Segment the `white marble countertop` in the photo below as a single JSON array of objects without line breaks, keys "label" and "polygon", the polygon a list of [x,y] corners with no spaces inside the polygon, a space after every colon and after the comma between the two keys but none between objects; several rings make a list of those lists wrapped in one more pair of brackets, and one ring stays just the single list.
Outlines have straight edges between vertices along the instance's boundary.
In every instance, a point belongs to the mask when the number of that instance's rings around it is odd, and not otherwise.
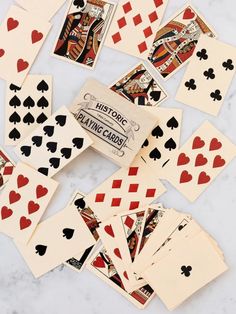
[{"label": "white marble countertop", "polygon": [[[34,279],[27,266],[10,239],[0,234],[0,314],[62,314],[67,313],[74,314],[83,313],[87,314],[122,313],[134,314],[140,312],[134,306],[99,279],[86,270],[79,274],[66,267],[59,267],[38,280]],[[168,191],[160,200],[167,207],[171,207],[191,213],[196,220],[217,240],[223,250],[230,269],[227,273],[196,294],[176,310],[175,313],[188,314],[231,314],[236,313],[236,296],[235,292],[236,272],[236,238],[235,234],[236,226],[236,161],[235,159],[195,203],[191,204],[169,184],[165,182]],[[50,56],[52,48],[66,9],[66,4],[53,19],[53,28],[31,71],[36,74],[52,74],[54,78],[54,92],[53,107],[54,111],[61,106],[70,104],[88,77],[94,77],[106,84],[110,84],[137,63],[137,59],[104,47],[101,54],[95,70],[92,72],[59,60]],[[44,218],[62,209],[67,203],[76,188],[88,193],[116,170],[117,166],[90,150],[84,153],[62,171],[54,178],[62,183],[51,205]],[[184,109],[183,131],[181,140],[182,144],[204,120],[208,119],[235,143],[236,125],[236,90],[236,78],[233,82],[219,117],[215,118],[174,101],[176,91],[185,70],[184,68],[164,84],[170,95],[170,99],[161,106],[166,107],[176,107]],[[221,40],[236,46],[235,28],[236,24],[236,2],[232,0],[194,0],[193,3],[217,31]],[[5,83],[0,80],[0,118],[1,144],[3,144],[4,132],[4,105]],[[155,298],[143,313],[168,313],[161,301]],[[165,20],[185,4],[185,0],[170,0],[165,16]],[[0,20],[4,17],[13,0],[0,0]],[[6,148],[10,155],[15,158],[11,148]]]}]

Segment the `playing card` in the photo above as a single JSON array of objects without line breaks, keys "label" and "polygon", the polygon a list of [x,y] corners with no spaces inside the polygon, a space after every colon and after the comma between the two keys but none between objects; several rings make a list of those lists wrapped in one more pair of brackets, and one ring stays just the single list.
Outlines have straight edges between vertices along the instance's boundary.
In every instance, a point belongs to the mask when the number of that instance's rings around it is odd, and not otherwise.
[{"label": "playing card", "polygon": [[39,0],[41,1],[35,0],[16,0],[17,3],[30,12],[42,16],[44,19],[49,20],[53,17],[53,16],[65,2],[67,0],[49,0],[51,1],[43,0]]},{"label": "playing card", "polygon": [[140,0],[120,0],[113,21],[108,32],[105,44],[107,46],[139,58],[146,59],[154,39],[156,30],[160,24],[166,8],[168,0],[148,0],[144,1]]},{"label": "playing card", "polygon": [[38,124],[43,124],[51,114],[52,100],[52,77],[48,75],[28,75],[21,88],[13,84],[7,84],[6,93],[5,118],[5,145],[16,145],[31,132],[36,128]]},{"label": "playing card", "polygon": [[178,12],[166,23],[161,26],[157,32],[153,43],[149,53],[148,59],[149,61],[161,76],[162,78],[166,80],[170,77],[187,62],[194,52],[196,45],[201,34],[205,34],[211,37],[215,37],[216,35],[213,29],[197,11],[192,5],[188,4]]},{"label": "playing card", "polygon": [[73,116],[66,107],[62,107],[39,127],[35,130],[16,147],[15,151],[21,160],[29,164],[40,172],[47,176],[52,177],[65,166],[92,144],[92,141],[87,134],[77,122]]},{"label": "playing card", "polygon": [[158,106],[169,97],[164,89],[156,79],[147,68],[144,63],[140,63],[135,66],[132,70],[125,74],[117,81],[110,86],[110,89],[117,93],[119,95],[125,98],[133,103],[137,105],[144,106]]},{"label": "playing card", "polygon": [[0,29],[0,77],[5,80],[17,86],[21,86],[26,77],[42,46],[51,27],[51,24],[28,12],[16,6],[12,5],[9,10],[5,18],[1,24]]},{"label": "playing card", "polygon": [[172,159],[165,169],[166,175],[166,179],[190,201],[193,202],[197,199],[230,162],[236,155],[236,146],[229,141],[226,137],[211,124],[207,120],[190,138],[179,150],[176,154],[175,158]]},{"label": "playing card", "polygon": [[94,141],[93,148],[121,166],[125,167],[129,167],[139,150],[146,137],[148,136],[156,123],[157,119],[154,115],[120,97],[120,96],[113,92],[104,85],[94,80],[89,80],[82,89],[79,96],[74,102],[70,109],[79,123],[89,134]]},{"label": "playing card", "polygon": [[142,146],[142,148],[138,155],[151,170],[156,172],[156,175],[158,178],[165,179],[165,168],[170,161],[175,155],[179,147],[182,121],[182,110],[178,109],[168,108],[147,108],[150,112],[154,114],[158,119],[158,123],[153,129],[151,134],[145,141]]},{"label": "playing card", "polygon": [[60,32],[57,37],[56,43],[53,50],[53,55],[63,60],[66,60],[75,64],[84,66],[89,69],[93,69],[95,66],[99,56],[108,29],[116,6],[115,4],[109,1],[95,0],[71,0]]},{"label": "playing card", "polygon": [[26,243],[30,238],[47,207],[57,188],[58,184],[57,182],[49,178],[47,178],[32,168],[22,163],[18,163],[13,172],[5,188],[0,197],[0,206],[1,210],[0,225],[0,231],[21,242]]},{"label": "playing card", "polygon": [[15,166],[14,162],[11,159],[1,146],[0,147],[0,189],[2,189],[8,181],[12,174]]},{"label": "playing card", "polygon": [[228,269],[227,266],[220,257],[204,232],[202,232],[197,235],[184,242],[174,250],[172,250],[168,256],[149,268],[144,273],[145,278],[150,284],[155,292],[165,304],[169,310],[172,310],[183,302],[194,293],[223,273]]},{"label": "playing card", "polygon": [[95,240],[78,212],[75,211],[73,207],[68,207],[38,225],[33,235],[28,244],[23,244],[18,241],[15,241],[17,247],[36,278],[37,278],[56,267],[67,260],[72,256],[80,251],[82,252],[87,248],[95,244]]},{"label": "playing card", "polygon": [[188,67],[176,96],[176,100],[177,100],[207,113],[217,116],[221,108],[232,80],[235,74],[236,64],[236,48],[209,37],[202,35],[199,40],[196,49]]},{"label": "playing card", "polygon": [[104,247],[101,247],[91,258],[88,264],[87,263],[87,268],[97,276],[108,284],[126,298],[137,307],[141,309],[145,308],[149,303],[152,299],[154,295],[152,288],[148,284],[130,293],[127,292],[124,287],[121,279],[115,268],[112,260]]}]

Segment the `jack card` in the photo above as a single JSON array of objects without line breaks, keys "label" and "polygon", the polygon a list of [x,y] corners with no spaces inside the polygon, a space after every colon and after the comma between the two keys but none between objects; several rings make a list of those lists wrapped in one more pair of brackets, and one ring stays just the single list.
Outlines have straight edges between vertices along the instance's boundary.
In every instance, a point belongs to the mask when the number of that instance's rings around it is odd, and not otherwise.
[{"label": "jack card", "polygon": [[8,181],[12,174],[15,166],[15,164],[1,146],[0,147],[0,190],[3,188]]}]

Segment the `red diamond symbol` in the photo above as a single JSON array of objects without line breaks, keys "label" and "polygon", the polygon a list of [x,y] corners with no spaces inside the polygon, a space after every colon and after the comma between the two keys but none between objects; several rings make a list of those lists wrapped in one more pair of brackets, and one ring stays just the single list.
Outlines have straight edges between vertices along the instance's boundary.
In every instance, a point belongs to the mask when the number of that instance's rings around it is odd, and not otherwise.
[{"label": "red diamond symbol", "polygon": [[154,0],[155,6],[158,7],[162,5],[163,4],[163,0]]},{"label": "red diamond symbol", "polygon": [[122,184],[122,180],[114,180],[112,186],[113,189],[119,189],[120,188]]},{"label": "red diamond symbol", "polygon": [[129,192],[133,193],[137,192],[139,185],[140,184],[130,184],[129,188]]},{"label": "red diamond symbol", "polygon": [[121,41],[121,36],[119,32],[115,33],[117,34],[112,35],[112,37],[114,44],[119,43],[117,42]]},{"label": "red diamond symbol", "polygon": [[112,207],[119,207],[121,202],[121,198],[113,198],[111,204]]},{"label": "red diamond symbol", "polygon": [[154,197],[156,192],[156,189],[147,189],[146,196],[147,197]]},{"label": "red diamond symbol", "polygon": [[127,218],[126,218],[124,223],[127,227],[131,229],[134,223],[134,221],[131,217],[127,216]]},{"label": "red diamond symbol", "polygon": [[101,193],[103,194],[97,194],[95,200],[95,202],[101,203],[104,202],[105,197],[105,193]]},{"label": "red diamond symbol", "polygon": [[4,168],[3,175],[11,175],[13,171],[13,168],[15,167],[11,166],[7,166]]},{"label": "red diamond symbol", "polygon": [[149,18],[151,23],[155,22],[158,18],[157,12],[156,11],[152,12],[150,15],[149,13]]},{"label": "red diamond symbol", "polygon": [[133,210],[139,207],[139,201],[132,201],[134,202],[130,202],[130,205],[129,210]]},{"label": "red diamond symbol", "polygon": [[135,26],[140,25],[138,24],[142,23],[142,18],[140,14],[139,14],[137,15],[133,18],[133,19]]},{"label": "red diamond symbol", "polygon": [[145,31],[143,31],[146,38],[150,37],[153,33],[152,30],[152,29],[150,26],[145,29],[143,30]]},{"label": "red diamond symbol", "polygon": [[130,167],[129,170],[128,176],[136,176],[138,172],[139,168],[137,167]]},{"label": "red diamond symbol", "polygon": [[122,18],[117,21],[117,22],[120,29],[126,26],[127,24],[125,17]]},{"label": "red diamond symbol", "polygon": [[132,7],[130,2],[127,2],[127,3],[123,5],[123,9],[126,14],[132,10]]},{"label": "red diamond symbol", "polygon": [[148,49],[146,43],[147,42],[144,42],[140,44],[139,43],[138,48],[140,53],[142,53]]}]

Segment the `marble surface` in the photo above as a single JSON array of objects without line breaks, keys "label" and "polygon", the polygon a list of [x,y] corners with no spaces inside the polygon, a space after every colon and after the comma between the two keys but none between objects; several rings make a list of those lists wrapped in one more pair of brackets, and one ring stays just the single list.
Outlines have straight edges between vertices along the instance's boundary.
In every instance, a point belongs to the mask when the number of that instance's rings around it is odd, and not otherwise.
[{"label": "marble surface", "polygon": [[[86,270],[79,275],[67,267],[61,266],[39,279],[35,280],[11,240],[0,234],[0,314],[48,314],[80,313],[91,314],[114,313],[139,313],[137,309],[125,299],[92,274]],[[195,314],[203,313],[212,314],[231,314],[236,312],[236,297],[235,293],[236,271],[236,239],[235,232],[236,210],[236,159],[229,166],[194,204],[191,204],[166,182],[167,192],[160,200],[167,207],[171,207],[191,213],[197,220],[219,243],[225,254],[226,260],[229,265],[230,269],[226,274],[196,294],[174,312],[184,314],[190,313]],[[54,59],[50,54],[63,17],[65,13],[65,5],[53,19],[53,28],[31,71],[36,74],[53,74],[54,80],[53,111],[63,105],[69,105],[76,95],[87,78],[92,77],[99,79],[105,84],[109,84],[137,63],[137,59],[104,47],[94,72]],[[44,218],[49,216],[62,209],[67,202],[76,188],[88,193],[116,170],[118,167],[89,149],[55,177],[61,184],[53,201]],[[170,95],[170,99],[161,106],[166,107],[184,108],[183,132],[181,140],[182,144],[204,120],[208,119],[235,143],[236,125],[236,107],[234,108],[236,100],[236,80],[233,82],[219,117],[215,118],[174,101],[176,91],[185,70],[184,68],[164,84]],[[213,26],[219,35],[219,39],[236,46],[235,26],[236,16],[236,2],[232,0],[196,0],[192,2]],[[0,140],[3,145],[4,123],[4,105],[5,83],[0,80]],[[161,301],[155,298],[143,313],[168,313]],[[165,20],[184,4],[184,0],[170,0],[164,19]],[[13,2],[12,0],[0,0],[0,19],[2,19]],[[6,148],[10,155],[15,159],[12,149]]]}]

